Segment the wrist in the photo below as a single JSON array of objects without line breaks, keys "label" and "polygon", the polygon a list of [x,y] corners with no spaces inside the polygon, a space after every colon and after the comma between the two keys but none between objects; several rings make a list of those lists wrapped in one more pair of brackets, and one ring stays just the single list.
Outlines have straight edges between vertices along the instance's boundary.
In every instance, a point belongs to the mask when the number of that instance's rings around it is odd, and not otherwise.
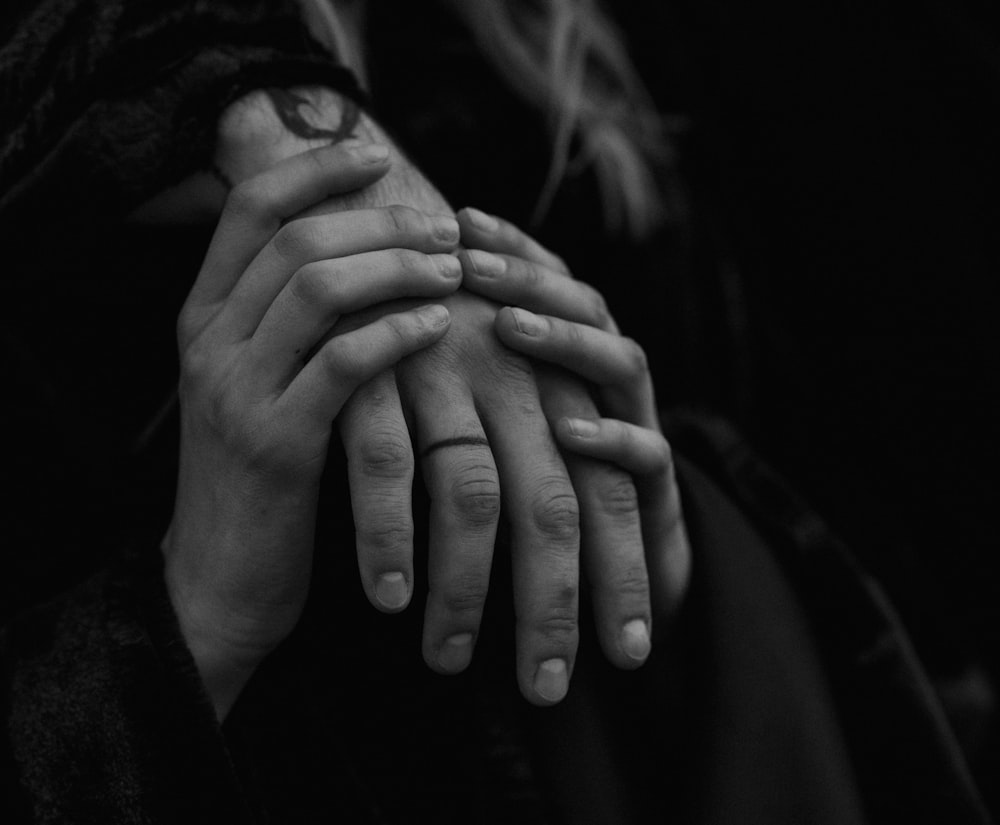
[{"label": "wrist", "polygon": [[215,167],[234,184],[250,178],[286,159],[318,147],[351,139],[375,140],[370,119],[362,113],[354,101],[340,93],[325,87],[310,86],[287,89],[259,89],[246,94],[225,109],[219,119],[215,158]]},{"label": "wrist", "polygon": [[404,204],[433,214],[455,214],[450,204],[423,176],[374,120],[358,109],[354,102],[340,93],[324,87],[297,87],[288,91],[303,103],[295,108],[296,118],[287,118],[288,100],[274,101],[274,90],[258,90],[250,93],[228,107],[220,119],[215,163],[219,170],[235,184],[254,176],[284,159],[338,140],[358,140],[383,144],[392,150],[390,172],[371,187],[334,198],[312,211],[336,211]]},{"label": "wrist", "polygon": [[209,616],[203,605],[180,585],[175,565],[170,564],[170,554],[166,554],[165,581],[168,596],[176,616],[181,634],[194,661],[203,685],[221,723],[258,666],[271,651],[263,646],[235,644],[220,633],[221,623],[217,617]]}]

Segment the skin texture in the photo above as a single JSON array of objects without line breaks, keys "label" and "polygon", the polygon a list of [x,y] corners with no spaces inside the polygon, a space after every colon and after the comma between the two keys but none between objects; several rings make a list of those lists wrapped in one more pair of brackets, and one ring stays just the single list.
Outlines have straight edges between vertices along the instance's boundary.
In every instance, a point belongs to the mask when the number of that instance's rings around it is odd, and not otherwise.
[{"label": "skin texture", "polygon": [[[461,672],[470,661],[486,594],[501,506],[511,528],[519,685],[527,700],[542,705],[558,702],[567,691],[577,644],[581,549],[587,570],[601,571],[599,559],[628,558],[625,575],[598,587],[608,594],[597,600],[602,642],[610,661],[623,668],[641,664],[623,640],[635,619],[649,625],[649,601],[636,490],[629,475],[613,464],[579,454],[562,459],[547,418],[597,416],[596,407],[581,382],[553,369],[538,375],[528,360],[502,345],[492,329],[498,304],[461,290],[442,299],[452,318],[448,334],[397,370],[387,370],[358,387],[337,418],[347,456],[362,584],[375,608],[390,612],[407,607],[414,582],[411,492],[416,454],[427,453],[420,467],[431,496],[429,596],[425,611],[424,658],[441,673]],[[221,119],[217,165],[227,178],[238,183],[328,140],[295,135],[263,90],[233,105]],[[389,171],[367,187],[345,195],[331,191],[322,204],[301,212],[300,219],[403,202],[428,214],[452,214],[449,205],[364,114],[350,135],[390,146]],[[296,115],[316,128],[337,131],[343,122],[342,98],[332,92],[311,88],[290,90],[310,104],[300,106]],[[352,315],[354,325],[370,321],[396,304]],[[454,439],[472,441],[428,451],[430,446]],[[581,523],[587,538],[580,548]],[[267,637],[261,649],[277,642]]]}]

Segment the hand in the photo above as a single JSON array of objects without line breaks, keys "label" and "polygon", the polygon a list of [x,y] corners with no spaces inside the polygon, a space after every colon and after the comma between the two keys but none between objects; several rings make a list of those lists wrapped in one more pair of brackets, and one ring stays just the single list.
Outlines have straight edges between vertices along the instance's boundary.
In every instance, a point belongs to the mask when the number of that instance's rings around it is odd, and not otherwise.
[{"label": "hand", "polygon": [[451,253],[459,233],[453,217],[433,218],[403,206],[313,217],[295,217],[327,196],[370,184],[388,171],[388,155],[381,147],[340,145],[300,154],[239,185],[231,193],[200,272],[179,317],[181,444],[178,490],[172,522],[164,543],[166,584],[181,626],[220,716],[224,715],[254,668],[292,629],[302,610],[310,577],[318,490],[334,419],[351,392],[362,382],[443,336],[450,322],[447,310],[439,304],[391,314],[331,338],[328,334],[340,316],[374,304],[409,296],[442,297],[458,288],[461,269]]},{"label": "hand", "polygon": [[[519,684],[523,694],[535,704],[552,704],[565,696],[576,650],[580,518],[594,542],[606,547],[605,557],[621,546],[625,557],[642,559],[641,534],[634,486],[627,474],[613,466],[572,455],[568,472],[542,411],[538,380],[527,361],[498,342],[491,326],[498,305],[461,291],[444,299],[453,320],[448,335],[421,357],[409,358],[399,369],[383,373],[354,392],[338,419],[348,461],[361,577],[368,597],[379,610],[398,611],[409,603],[413,585],[411,489],[415,464],[404,408],[415,426],[415,440],[427,486],[432,498],[429,585],[423,645],[424,658],[438,673],[458,673],[471,661],[488,584],[501,496],[505,515],[512,526]],[[220,130],[219,166],[234,178],[273,163],[273,153],[311,148],[308,141],[295,143],[257,94],[237,107]],[[402,155],[394,154],[391,172],[369,188],[324,202],[319,213],[404,202],[426,212],[452,212],[446,201]],[[336,129],[344,112],[336,94],[313,89],[297,89],[311,103],[303,112],[317,125]],[[605,649],[618,666],[635,666],[649,652],[619,625],[604,633]],[[547,382],[548,404],[563,402],[566,414],[593,414],[594,408],[581,382],[566,376],[560,389]],[[627,622],[649,613],[645,568],[639,567],[627,579]],[[392,146],[376,124],[363,115],[355,131]]]},{"label": "hand", "polygon": [[[461,252],[466,287],[499,302],[516,305],[500,310],[494,325],[499,339],[518,352],[571,371],[598,386],[602,406],[613,418],[563,416],[553,421],[560,446],[573,453],[616,464],[636,478],[642,521],[642,530],[657,611],[662,617],[674,614],[689,584],[691,556],[668,444],[662,434],[645,352],[634,341],[620,336],[600,294],[588,285],[571,278],[563,262],[510,223],[467,209],[458,213],[467,249]],[[601,596],[622,561],[616,557],[594,559],[595,548],[583,556],[589,580],[600,600],[614,602],[614,594]]]}]

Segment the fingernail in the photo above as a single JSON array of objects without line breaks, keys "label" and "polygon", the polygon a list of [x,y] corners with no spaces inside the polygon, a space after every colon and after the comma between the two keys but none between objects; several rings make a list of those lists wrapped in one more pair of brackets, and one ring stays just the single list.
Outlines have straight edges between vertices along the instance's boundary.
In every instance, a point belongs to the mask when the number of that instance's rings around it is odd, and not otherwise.
[{"label": "fingernail", "polygon": [[389,156],[390,149],[386,146],[381,144],[368,144],[360,147],[355,150],[356,156],[365,163],[373,164],[385,161]]},{"label": "fingernail", "polygon": [[381,575],[375,585],[375,596],[379,603],[386,609],[395,610],[401,609],[406,605],[408,597],[408,590],[406,580],[403,574],[398,571]]},{"label": "fingernail", "polygon": [[465,211],[470,223],[476,228],[485,232],[493,232],[500,228],[497,219],[475,208],[467,207]]},{"label": "fingernail", "polygon": [[447,243],[457,244],[460,236],[460,231],[458,223],[453,217],[447,216],[434,216],[432,219],[432,230],[436,238]]},{"label": "fingernail", "polygon": [[[450,316],[447,308],[441,305],[427,305],[416,309],[416,311],[427,324],[432,327],[439,327],[448,323]],[[398,574],[386,574],[389,575],[400,575]]]},{"label": "fingernail", "polygon": [[568,675],[566,662],[562,659],[550,659],[541,663],[536,672],[534,683],[534,688],[537,694],[547,701],[552,702],[562,701],[568,690]]},{"label": "fingernail", "polygon": [[467,252],[475,274],[482,277],[497,277],[503,274],[507,268],[507,262],[500,256],[480,250],[469,250]]},{"label": "fingernail", "polygon": [[461,264],[457,258],[451,254],[434,255],[435,262],[441,274],[450,279],[456,279],[462,276],[462,269]]},{"label": "fingernail", "polygon": [[517,329],[522,334],[533,336],[538,336],[544,334],[548,328],[548,322],[536,315],[526,310],[519,308],[512,308],[512,311]]},{"label": "fingernail", "polygon": [[575,418],[567,418],[566,422],[571,434],[576,437],[589,438],[596,436],[599,431],[599,425],[595,422],[590,420]]},{"label": "fingernail", "polygon": [[648,627],[645,621],[637,619],[627,622],[622,630],[621,640],[622,650],[632,659],[639,661],[644,661],[650,653],[651,645]]},{"label": "fingernail", "polygon": [[471,660],[473,635],[469,633],[460,633],[452,636],[445,640],[440,649],[437,658],[437,663],[441,669],[451,672],[458,672],[465,669]]}]

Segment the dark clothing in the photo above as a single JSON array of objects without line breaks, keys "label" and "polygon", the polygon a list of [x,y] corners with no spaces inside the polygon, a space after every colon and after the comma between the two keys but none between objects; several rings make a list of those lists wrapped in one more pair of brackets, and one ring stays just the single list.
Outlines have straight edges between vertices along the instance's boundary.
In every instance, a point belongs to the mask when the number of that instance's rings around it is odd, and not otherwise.
[{"label": "dark clothing", "polygon": [[989,822],[948,728],[902,631],[878,590],[810,512],[726,429],[681,421],[672,435],[677,449],[694,453],[716,480],[682,459],[679,468],[686,516],[696,556],[693,592],[676,624],[662,631],[651,660],[638,673],[615,672],[589,643],[582,648],[569,698],[554,710],[529,709],[515,694],[508,605],[491,603],[474,667],[458,679],[435,676],[419,660],[419,611],[398,618],[374,615],[356,586],[353,564],[345,557],[320,561],[308,613],[290,641],[259,670],[220,732],[166,600],[156,553],[123,562],[57,600],[20,615],[2,634],[6,713],[17,799],[40,822],[327,821],[335,815],[359,822],[642,823],[654,818],[703,823]]},{"label": "dark clothing", "polygon": [[235,2],[86,2],[82,0],[47,0],[29,5],[23,1],[6,4],[0,15],[0,94],[4,108],[0,139],[0,215],[6,220],[44,215],[45,219],[78,217],[80,204],[88,204],[93,216],[122,217],[153,193],[208,165],[214,145],[217,116],[226,105],[252,89],[275,84],[318,83],[341,88],[345,74],[305,32],[296,3],[286,0]]},{"label": "dark clothing", "polygon": [[[9,549],[2,559],[6,625],[0,637],[5,730],[0,818],[43,822],[266,821],[640,823],[656,818],[701,823],[988,822],[951,733],[899,626],[874,586],[820,523],[726,430],[680,422],[674,435],[683,495],[695,556],[693,592],[674,628],[658,623],[656,652],[638,673],[615,672],[585,642],[568,699],[555,710],[530,710],[516,694],[503,552],[476,659],[470,673],[451,680],[435,676],[419,660],[419,610],[395,618],[376,614],[362,597],[351,553],[319,553],[308,611],[291,639],[262,666],[220,730],[164,595],[156,546],[167,523],[175,474],[176,421],[147,428],[170,394],[175,373],[172,326],[206,241],[204,233],[124,228],[114,221],[156,190],[206,165],[217,111],[247,87],[332,78],[314,43],[303,35],[291,3],[92,4],[67,1],[5,7],[0,65],[4,96],[20,114],[0,129],[0,212],[23,259],[7,288],[4,350],[12,393],[31,403],[2,409],[5,454],[19,485],[5,515]],[[372,9],[375,100],[407,148],[458,205],[471,200],[523,223],[545,172],[545,143],[540,127],[487,70],[457,26],[412,3],[375,2]],[[579,275],[603,287],[623,266],[651,306],[666,305],[669,283],[653,260],[656,244],[635,251],[603,240],[592,180],[582,178],[568,186],[542,236],[557,249],[570,248]],[[331,476],[318,547],[351,547],[343,481]],[[414,32],[436,36],[433,49]]]},{"label": "dark clothing", "polygon": [[583,646],[569,699],[553,710],[528,709],[515,695],[507,609],[493,606],[472,671],[454,680],[432,675],[419,660],[419,617],[364,616],[368,608],[344,559],[320,567],[308,615],[289,643],[261,668],[220,733],[170,611],[154,554],[118,566],[54,602],[19,616],[3,634],[8,727],[22,806],[31,806],[38,822],[328,821],[332,815],[363,822],[492,822],[641,823],[655,818],[704,823],[988,822],[960,756],[901,631],[875,590],[822,528],[731,435],[686,425],[674,442],[699,452],[737,498],[685,461],[679,465],[685,509],[696,557],[695,589],[677,624],[660,639],[651,660],[637,673],[616,672],[588,645]]},{"label": "dark clothing", "polygon": [[903,8],[888,2],[848,2],[815,6],[763,0],[680,0],[621,5],[636,59],[662,105],[691,116],[682,156],[695,212],[698,272],[683,307],[700,306],[683,355],[695,365],[661,386],[665,392],[682,383],[685,402],[698,398],[725,412],[824,514],[885,586],[934,672],[951,677],[976,660],[991,662],[1000,678],[1000,568],[995,525],[1000,454],[996,275],[1000,268],[1000,6],[980,0],[923,0]]}]

